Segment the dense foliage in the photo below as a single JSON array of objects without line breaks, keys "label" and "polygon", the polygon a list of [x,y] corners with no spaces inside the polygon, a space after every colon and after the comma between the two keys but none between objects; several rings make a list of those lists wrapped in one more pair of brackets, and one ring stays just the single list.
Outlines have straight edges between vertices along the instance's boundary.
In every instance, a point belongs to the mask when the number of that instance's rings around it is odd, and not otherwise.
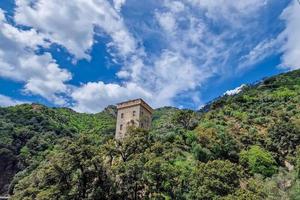
[{"label": "dense foliage", "polygon": [[300,199],[300,70],[265,79],[257,84],[244,87],[243,91],[233,96],[224,96],[214,101],[198,112],[167,107],[155,110],[151,131],[132,128],[128,130],[129,136],[121,141],[113,139],[115,120],[115,107],[110,107],[101,113],[93,115],[77,113],[68,109],[47,108],[40,105],[23,105],[0,109],[0,193],[10,192],[12,199],[117,199],[237,199]]},{"label": "dense foliage", "polygon": [[0,194],[5,192],[8,190],[9,184],[16,173],[22,170],[35,168],[40,162],[44,160],[46,155],[52,151],[57,142],[61,139],[73,138],[83,132],[94,136],[97,140],[101,139],[103,135],[112,135],[114,131],[115,121],[114,116],[108,110],[94,115],[82,114],[77,113],[69,109],[65,109],[61,108],[57,109],[52,109],[36,104],[31,105],[23,105],[6,108],[0,108],[0,190]]},{"label": "dense foliage", "polygon": [[244,168],[249,168],[250,172],[254,174],[257,173],[261,174],[267,177],[271,176],[276,173],[277,169],[276,162],[275,160],[270,153],[258,146],[253,146],[248,150],[243,150],[240,154],[240,163],[246,167]]}]

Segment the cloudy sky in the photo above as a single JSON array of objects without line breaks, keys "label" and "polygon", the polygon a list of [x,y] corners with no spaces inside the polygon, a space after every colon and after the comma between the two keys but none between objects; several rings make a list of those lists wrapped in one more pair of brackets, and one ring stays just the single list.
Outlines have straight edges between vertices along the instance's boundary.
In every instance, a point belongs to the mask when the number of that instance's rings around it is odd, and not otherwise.
[{"label": "cloudy sky", "polygon": [[295,69],[300,68],[300,5],[297,0],[145,0],[0,0],[0,106],[6,106],[29,102],[36,102],[51,106],[60,106],[69,107],[81,112],[99,112],[108,105],[134,98],[142,97],[154,107],[173,106],[184,108],[198,109],[206,103],[228,91],[230,93],[243,84],[252,83],[268,76]]}]

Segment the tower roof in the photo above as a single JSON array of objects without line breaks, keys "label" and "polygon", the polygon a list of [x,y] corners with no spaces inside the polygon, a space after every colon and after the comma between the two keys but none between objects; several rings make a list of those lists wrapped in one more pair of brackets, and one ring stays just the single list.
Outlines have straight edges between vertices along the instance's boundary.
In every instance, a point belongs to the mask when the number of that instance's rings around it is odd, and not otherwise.
[{"label": "tower roof", "polygon": [[117,104],[117,109],[121,109],[130,107],[134,106],[138,106],[138,105],[142,106],[146,109],[151,113],[153,113],[153,109],[142,99],[140,98],[138,99],[130,100],[123,102]]}]

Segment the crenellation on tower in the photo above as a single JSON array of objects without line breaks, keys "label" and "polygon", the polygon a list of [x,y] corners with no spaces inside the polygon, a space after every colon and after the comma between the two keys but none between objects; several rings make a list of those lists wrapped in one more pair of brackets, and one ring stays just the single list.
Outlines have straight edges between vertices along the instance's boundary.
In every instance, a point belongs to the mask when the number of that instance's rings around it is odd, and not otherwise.
[{"label": "crenellation on tower", "polygon": [[127,128],[131,126],[133,126],[145,129],[150,129],[151,125],[153,109],[143,100],[141,99],[134,99],[136,100],[131,100],[117,104],[117,121],[115,138],[117,139],[121,139],[125,137],[126,136]]}]

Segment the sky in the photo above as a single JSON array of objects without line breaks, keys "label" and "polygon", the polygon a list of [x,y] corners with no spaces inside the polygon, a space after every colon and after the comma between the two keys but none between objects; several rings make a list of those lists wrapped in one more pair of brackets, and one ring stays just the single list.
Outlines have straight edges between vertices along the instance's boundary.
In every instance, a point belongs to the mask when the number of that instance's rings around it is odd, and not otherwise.
[{"label": "sky", "polygon": [[243,85],[254,83],[266,77],[300,68],[300,3],[296,0],[157,0],[4,0],[0,0],[0,106],[10,106],[25,103],[39,103],[53,107],[68,107],[80,112],[94,113],[99,112],[107,106],[131,99],[142,98],[155,108],[166,106],[175,106],[181,108],[197,109],[216,98],[225,94],[232,94],[241,90]]}]

